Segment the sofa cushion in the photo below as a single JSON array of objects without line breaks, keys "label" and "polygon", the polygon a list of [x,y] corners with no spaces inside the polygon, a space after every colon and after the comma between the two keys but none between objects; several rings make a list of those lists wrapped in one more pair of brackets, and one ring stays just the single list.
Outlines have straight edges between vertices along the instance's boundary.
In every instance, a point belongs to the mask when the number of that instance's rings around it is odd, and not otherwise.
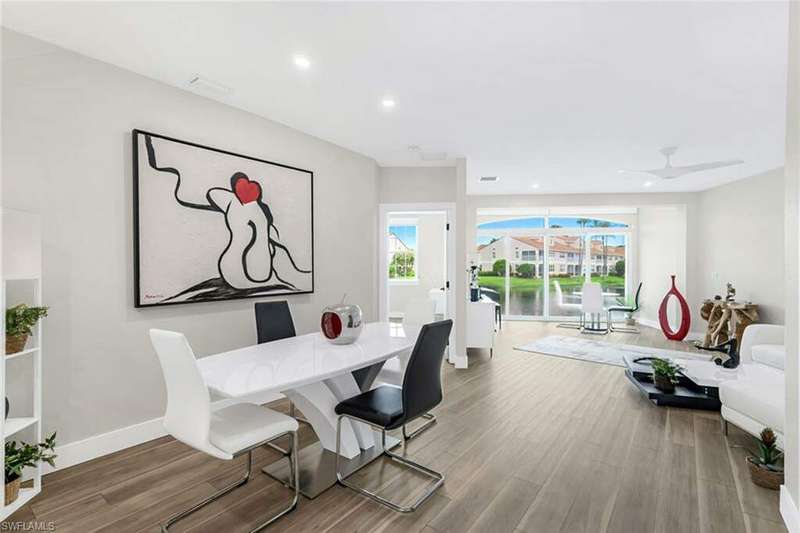
[{"label": "sofa cushion", "polygon": [[720,399],[723,405],[730,409],[741,413],[781,433],[784,431],[784,377],[783,372],[770,367],[753,364],[741,365],[739,378],[723,382],[719,386]]},{"label": "sofa cushion", "polygon": [[753,361],[782,370],[784,370],[785,353],[785,346],[773,344],[760,344],[752,346],[751,353]]}]

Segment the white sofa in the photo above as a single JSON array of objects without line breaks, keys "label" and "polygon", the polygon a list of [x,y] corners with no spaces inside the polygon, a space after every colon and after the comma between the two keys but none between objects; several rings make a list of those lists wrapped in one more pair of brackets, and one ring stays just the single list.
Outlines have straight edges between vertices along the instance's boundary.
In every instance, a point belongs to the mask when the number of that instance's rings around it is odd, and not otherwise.
[{"label": "white sofa", "polygon": [[756,437],[766,427],[770,427],[776,432],[781,448],[783,441],[785,407],[784,402],[785,390],[784,365],[786,354],[784,342],[784,327],[777,325],[754,324],[747,327],[744,332],[740,349],[741,364],[736,379],[722,382],[719,387],[722,417],[726,424],[731,423]]}]

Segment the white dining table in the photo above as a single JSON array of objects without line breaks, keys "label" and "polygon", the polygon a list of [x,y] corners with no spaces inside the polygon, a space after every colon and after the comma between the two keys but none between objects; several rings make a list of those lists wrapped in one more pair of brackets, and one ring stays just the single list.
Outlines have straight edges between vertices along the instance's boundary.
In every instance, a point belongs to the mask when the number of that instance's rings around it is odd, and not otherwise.
[{"label": "white dining table", "polygon": [[[320,441],[300,451],[300,490],[306,497],[313,498],[336,483],[335,461],[337,416],[334,410],[338,402],[370,389],[385,361],[397,356],[404,357],[409,355],[419,333],[419,327],[386,322],[365,323],[361,336],[354,343],[345,345],[332,344],[317,332],[246,347],[201,358],[198,363],[203,379],[210,390],[225,398],[240,399],[271,392],[283,393],[304,414]],[[345,470],[354,469],[382,455],[380,433],[365,425],[345,419],[342,424],[341,453]],[[285,483],[290,479],[286,461],[279,461],[263,469],[266,473]],[[387,436],[387,447],[395,446],[401,441]]]}]

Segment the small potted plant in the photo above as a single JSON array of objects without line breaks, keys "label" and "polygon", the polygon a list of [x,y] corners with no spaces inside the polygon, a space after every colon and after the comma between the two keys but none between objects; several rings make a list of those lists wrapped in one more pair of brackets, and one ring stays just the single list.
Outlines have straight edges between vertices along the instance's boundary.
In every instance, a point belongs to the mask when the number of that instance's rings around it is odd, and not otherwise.
[{"label": "small potted plant", "polygon": [[758,446],[758,453],[747,457],[746,460],[750,471],[751,479],[755,484],[773,490],[778,490],[784,481],[784,472],[782,464],[783,453],[777,447],[777,438],[773,430],[767,427],[761,431]]},{"label": "small potted plant", "polygon": [[[629,308],[635,308],[635,299],[630,296],[626,298],[618,297],[616,302],[621,306]],[[637,322],[632,313],[630,312],[624,313],[625,321],[625,326],[636,326]]]},{"label": "small potted plant", "polygon": [[32,333],[32,329],[38,321],[38,320],[47,315],[48,307],[30,307],[25,304],[19,304],[6,310],[6,353],[7,355],[19,352],[23,350],[28,338]]},{"label": "small potted plant", "polygon": [[20,488],[22,471],[27,467],[34,467],[41,462],[45,462],[53,467],[56,456],[54,453],[56,433],[53,433],[50,437],[46,438],[44,442],[33,445],[25,443],[18,445],[16,441],[10,441],[5,443],[5,506],[13,503],[18,497]]},{"label": "small potted plant", "polygon": [[673,393],[675,389],[675,385],[679,382],[678,376],[679,376],[680,367],[668,360],[659,358],[654,358],[651,362],[653,373],[653,379],[655,387],[665,393]]}]

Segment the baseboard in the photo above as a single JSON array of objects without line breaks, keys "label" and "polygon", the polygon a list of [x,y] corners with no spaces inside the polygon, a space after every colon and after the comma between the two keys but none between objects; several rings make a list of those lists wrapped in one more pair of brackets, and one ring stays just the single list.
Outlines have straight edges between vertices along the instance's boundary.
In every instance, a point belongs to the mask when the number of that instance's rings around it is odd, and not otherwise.
[{"label": "baseboard", "polygon": [[[660,329],[660,325],[659,322],[654,320],[637,318],[638,323],[643,326],[650,327],[656,329]],[[686,340],[691,341],[700,340],[704,339],[705,333],[701,332],[691,331],[687,335]]]},{"label": "baseboard", "polygon": [[[163,425],[163,416],[77,441],[57,446],[55,452],[57,456],[55,468],[43,464],[42,474],[46,474],[69,467],[125,449],[167,435]],[[274,393],[245,398],[248,401],[263,404],[282,398],[281,394]],[[212,403],[212,409],[217,409],[235,402],[231,400],[220,400]]]},{"label": "baseboard", "polygon": [[789,533],[800,533],[800,513],[785,485],[780,486],[780,494],[779,509],[785,525]]}]

